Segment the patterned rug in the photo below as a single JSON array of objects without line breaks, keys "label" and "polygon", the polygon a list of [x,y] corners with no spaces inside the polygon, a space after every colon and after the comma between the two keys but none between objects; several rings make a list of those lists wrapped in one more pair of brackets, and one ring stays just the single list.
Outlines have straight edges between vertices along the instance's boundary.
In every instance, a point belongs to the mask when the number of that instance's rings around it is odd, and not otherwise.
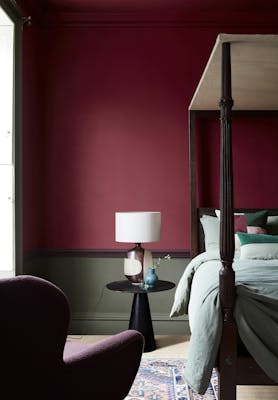
[{"label": "patterned rug", "polygon": [[205,395],[201,396],[196,393],[187,385],[182,376],[182,373],[185,366],[186,360],[182,359],[142,359],[138,372],[132,387],[128,395],[125,400],[197,400],[217,400],[217,375],[215,371],[213,371],[210,385]]}]

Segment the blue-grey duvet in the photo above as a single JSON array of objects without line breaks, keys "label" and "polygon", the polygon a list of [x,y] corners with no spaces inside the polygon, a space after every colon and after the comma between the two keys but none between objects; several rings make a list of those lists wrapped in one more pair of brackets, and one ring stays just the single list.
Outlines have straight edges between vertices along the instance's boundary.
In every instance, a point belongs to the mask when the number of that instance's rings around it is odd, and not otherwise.
[{"label": "blue-grey duvet", "polygon": [[[216,359],[222,331],[222,318],[218,291],[219,271],[221,265],[218,251],[211,251],[200,254],[191,261],[186,268],[180,280],[175,293],[175,298],[170,315],[171,317],[189,314],[189,319],[191,331],[191,336],[188,356],[184,375],[187,382],[197,393],[204,394],[207,388]],[[233,265],[236,278],[236,291],[237,295],[234,314],[240,336],[247,349],[268,376],[278,383],[278,260],[240,260],[236,258]]]}]

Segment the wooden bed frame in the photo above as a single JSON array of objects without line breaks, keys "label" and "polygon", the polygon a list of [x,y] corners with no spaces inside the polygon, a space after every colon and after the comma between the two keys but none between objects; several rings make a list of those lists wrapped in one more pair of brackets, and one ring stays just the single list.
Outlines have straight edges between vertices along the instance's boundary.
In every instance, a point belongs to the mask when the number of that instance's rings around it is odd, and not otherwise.
[{"label": "wooden bed frame", "polygon": [[[220,101],[221,140],[220,161],[220,209],[221,213],[220,228],[220,255],[222,266],[219,275],[219,291],[223,317],[223,329],[218,358],[217,367],[219,374],[219,400],[236,400],[236,385],[278,385],[269,378],[257,364],[240,342],[235,321],[233,317],[233,311],[235,300],[235,274],[232,266],[234,257],[234,211],[256,211],[257,209],[234,210],[233,199],[232,138],[232,112],[233,102],[231,94],[231,66],[230,43],[225,41],[222,45],[222,95]],[[204,214],[214,215],[214,209],[208,208],[197,208],[196,179],[197,173],[196,158],[195,121],[199,111],[189,110],[189,119],[190,158],[191,208],[191,249],[193,257],[204,250],[203,231],[200,224],[200,216]],[[271,209],[269,214],[278,215],[278,209]]]}]

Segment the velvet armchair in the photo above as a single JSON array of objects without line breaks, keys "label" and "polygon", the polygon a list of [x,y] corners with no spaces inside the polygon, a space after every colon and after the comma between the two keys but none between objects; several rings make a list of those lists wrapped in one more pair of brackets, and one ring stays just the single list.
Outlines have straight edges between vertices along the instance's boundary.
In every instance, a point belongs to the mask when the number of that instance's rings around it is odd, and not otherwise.
[{"label": "velvet armchair", "polygon": [[140,364],[144,342],[143,337],[138,331],[128,330],[114,335],[94,345],[66,340],[70,318],[70,308],[68,300],[64,292],[51,282],[35,276],[21,275],[7,279],[0,279],[0,340],[1,346],[0,369],[1,383],[0,388],[1,398],[11,400],[25,398],[29,400],[74,400],[111,400],[120,400],[126,397],[130,389]]}]

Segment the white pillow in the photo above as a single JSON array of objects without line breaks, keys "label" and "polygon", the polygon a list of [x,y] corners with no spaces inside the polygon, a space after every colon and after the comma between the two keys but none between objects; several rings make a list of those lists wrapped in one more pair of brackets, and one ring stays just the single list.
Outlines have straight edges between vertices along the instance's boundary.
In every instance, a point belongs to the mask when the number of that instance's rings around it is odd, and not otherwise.
[{"label": "white pillow", "polygon": [[219,248],[219,244],[220,226],[219,219],[213,216],[205,215],[203,215],[200,219],[203,229],[204,233],[205,245],[205,249],[206,251],[211,250],[218,250]]},{"label": "white pillow", "polygon": [[278,259],[278,235],[253,234],[243,233],[238,233],[239,238],[241,243],[241,250],[240,259],[262,259],[266,260],[273,259]]},{"label": "white pillow", "polygon": [[278,259],[278,244],[272,243],[259,244],[255,243],[250,243],[250,244],[242,246],[241,245],[240,259],[260,259],[265,260]]}]

